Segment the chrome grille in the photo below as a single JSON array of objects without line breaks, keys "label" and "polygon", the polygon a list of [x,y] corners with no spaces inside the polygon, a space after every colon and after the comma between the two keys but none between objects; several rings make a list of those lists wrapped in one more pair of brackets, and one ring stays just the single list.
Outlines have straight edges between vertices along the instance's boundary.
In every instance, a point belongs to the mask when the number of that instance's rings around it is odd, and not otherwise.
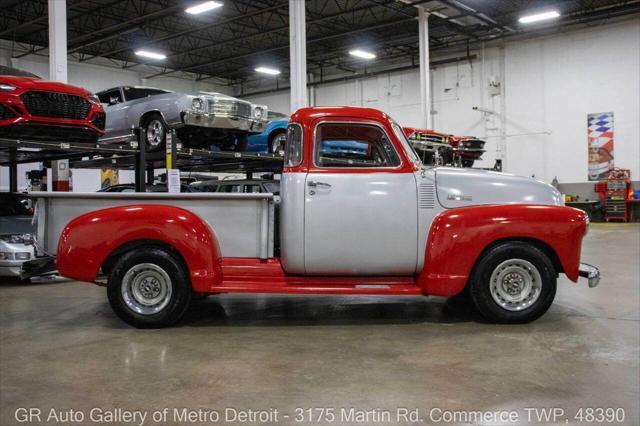
[{"label": "chrome grille", "polygon": [[423,209],[431,209],[435,207],[435,187],[434,183],[420,183],[419,186],[418,199],[419,207]]},{"label": "chrome grille", "polygon": [[25,106],[31,115],[38,116],[71,119],[85,119],[90,109],[90,102],[83,97],[79,96],[56,92],[34,91],[28,91],[20,96]]},{"label": "chrome grille", "polygon": [[251,105],[247,103],[239,102],[234,100],[222,99],[215,100],[209,100],[209,108],[210,112],[216,115],[250,118],[251,116]]},{"label": "chrome grille", "polygon": [[410,139],[412,141],[424,142],[439,143],[446,143],[445,139],[443,136],[439,136],[420,132],[415,132]]}]

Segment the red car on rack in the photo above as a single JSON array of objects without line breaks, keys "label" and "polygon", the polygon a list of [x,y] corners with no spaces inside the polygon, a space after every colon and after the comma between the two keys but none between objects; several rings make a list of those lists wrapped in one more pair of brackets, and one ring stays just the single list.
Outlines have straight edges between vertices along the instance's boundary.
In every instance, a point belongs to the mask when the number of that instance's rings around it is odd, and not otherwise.
[{"label": "red car on rack", "polygon": [[45,140],[56,140],[68,142],[97,142],[98,138],[104,134],[105,120],[105,112],[97,97],[85,89],[62,83],[43,80],[31,73],[0,65],[0,137]]},{"label": "red car on rack", "polygon": [[472,136],[456,136],[431,130],[425,130],[408,127],[404,127],[403,130],[406,136],[414,145],[417,150],[426,152],[426,156],[425,160],[430,164],[430,156],[433,151],[437,151],[441,160],[442,164],[448,164],[465,167],[472,167],[475,161],[481,159],[484,149],[485,141]]}]

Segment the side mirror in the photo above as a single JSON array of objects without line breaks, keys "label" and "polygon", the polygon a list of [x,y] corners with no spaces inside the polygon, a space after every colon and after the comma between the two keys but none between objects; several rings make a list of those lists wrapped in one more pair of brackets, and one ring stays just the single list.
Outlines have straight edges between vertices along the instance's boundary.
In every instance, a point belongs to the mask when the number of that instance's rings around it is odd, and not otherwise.
[{"label": "side mirror", "polygon": [[118,103],[118,97],[110,97],[109,102],[109,104],[110,106],[115,105]]}]

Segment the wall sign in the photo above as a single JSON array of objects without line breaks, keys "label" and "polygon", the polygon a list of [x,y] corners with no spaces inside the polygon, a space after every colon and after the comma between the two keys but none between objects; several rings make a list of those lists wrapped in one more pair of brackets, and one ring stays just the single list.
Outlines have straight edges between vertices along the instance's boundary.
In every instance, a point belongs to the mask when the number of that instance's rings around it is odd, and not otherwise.
[{"label": "wall sign", "polygon": [[613,144],[614,144],[613,130],[614,112],[606,112],[604,113],[595,113],[589,114],[587,119],[588,127],[588,179],[591,181],[597,181],[606,178],[614,166]]}]

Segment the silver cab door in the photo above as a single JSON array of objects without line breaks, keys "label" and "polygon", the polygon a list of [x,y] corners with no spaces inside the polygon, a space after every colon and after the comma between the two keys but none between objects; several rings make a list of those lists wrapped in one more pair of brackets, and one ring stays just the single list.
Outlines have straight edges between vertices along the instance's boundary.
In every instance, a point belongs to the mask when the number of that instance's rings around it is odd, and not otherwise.
[{"label": "silver cab door", "polygon": [[416,272],[417,258],[417,193],[415,177],[412,173],[309,173],[306,178],[305,191],[305,218],[304,229],[305,273],[310,274],[345,275],[411,275]]},{"label": "silver cab door", "polygon": [[305,274],[356,275],[412,275],[416,272],[418,235],[417,186],[414,174],[403,169],[402,160],[384,128],[373,122],[343,121],[321,121],[315,126],[312,165],[304,182],[305,206],[304,236]]}]

